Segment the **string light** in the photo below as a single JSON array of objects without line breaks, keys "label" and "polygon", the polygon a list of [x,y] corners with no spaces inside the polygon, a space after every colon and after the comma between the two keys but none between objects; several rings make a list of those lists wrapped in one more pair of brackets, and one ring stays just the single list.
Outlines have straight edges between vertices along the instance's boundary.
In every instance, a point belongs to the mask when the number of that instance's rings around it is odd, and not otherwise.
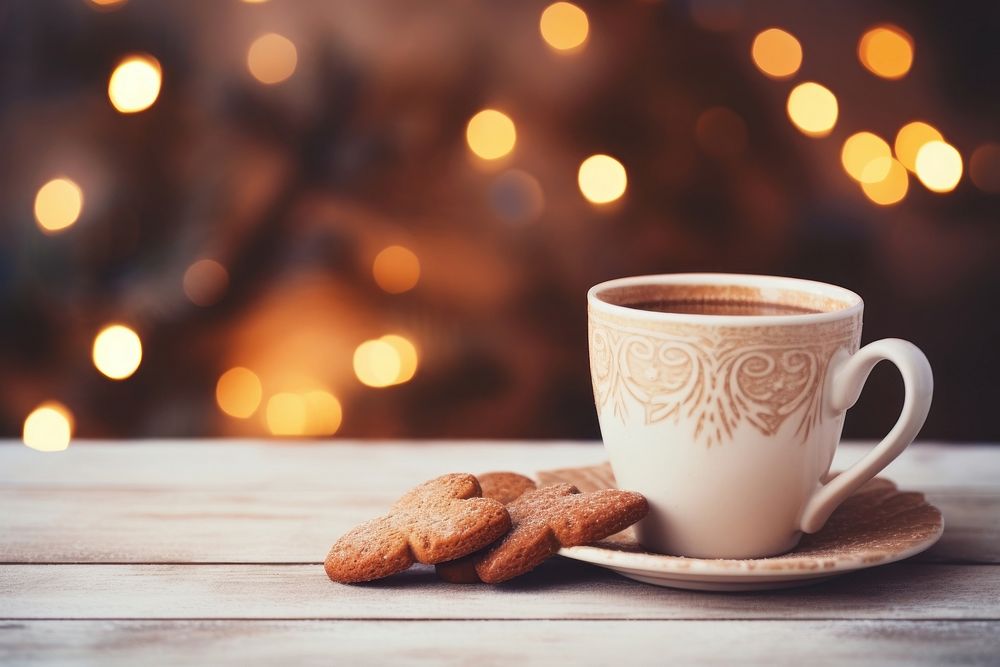
[{"label": "string light", "polygon": [[421,270],[419,259],[414,252],[404,246],[394,245],[385,248],[377,254],[374,260],[372,270],[375,283],[385,291],[392,294],[399,294],[413,289],[419,281]]},{"label": "string light", "polygon": [[23,425],[22,439],[25,445],[38,451],[49,452],[61,451],[67,449],[70,443],[74,426],[74,422],[72,414],[65,406],[57,402],[51,401],[42,404],[35,408],[26,418]]},{"label": "string light", "polygon": [[157,99],[161,88],[162,78],[160,63],[150,55],[138,54],[126,58],[117,65],[109,79],[108,92],[109,99],[116,110],[125,114],[140,112],[152,106]]},{"label": "string light", "polygon": [[557,2],[548,6],[541,14],[539,28],[544,41],[555,50],[561,52],[572,52],[583,46],[587,39],[589,31],[589,23],[586,13],[580,7],[568,2]]},{"label": "string light", "polygon": [[915,164],[917,177],[926,188],[934,192],[943,193],[952,191],[960,181],[963,169],[962,159],[958,150],[945,142],[936,140],[924,144],[918,151]]},{"label": "string light", "polygon": [[625,192],[627,185],[627,175],[624,166],[616,159],[608,155],[598,154],[589,157],[581,163],[578,173],[578,184],[581,192],[586,199],[595,204],[607,204],[620,198]]},{"label": "string light", "polygon": [[353,368],[358,379],[365,385],[378,388],[390,386],[396,382],[402,369],[402,361],[399,353],[393,345],[383,340],[367,340],[356,348],[353,358]]},{"label": "string light", "polygon": [[808,136],[815,137],[825,137],[832,131],[838,116],[838,105],[836,97],[829,89],[815,82],[806,82],[796,86],[790,93],[787,103],[787,113],[794,125],[802,132]]},{"label": "string light", "polygon": [[477,156],[485,160],[496,160],[509,154],[514,148],[516,141],[516,131],[514,123],[506,114],[494,109],[484,109],[473,116],[467,124],[466,133],[467,144],[472,152]]},{"label": "string light", "polygon": [[846,172],[857,181],[864,183],[876,183],[885,179],[888,175],[891,164],[891,151],[888,143],[873,133],[865,131],[851,135],[844,143],[841,155],[841,161]]},{"label": "string light", "polygon": [[324,390],[313,390],[303,394],[302,398],[306,409],[306,418],[303,434],[313,436],[327,436],[335,434],[341,426],[343,415],[341,403],[333,394]]},{"label": "string light", "polygon": [[227,270],[217,261],[210,259],[201,259],[191,264],[184,273],[182,284],[185,294],[192,303],[199,306],[210,306],[219,300],[228,286],[229,278]]},{"label": "string light", "polygon": [[254,40],[248,49],[247,58],[247,67],[252,76],[260,82],[267,85],[272,85],[285,81],[294,74],[297,64],[297,50],[293,42],[287,38],[277,33],[267,33]]},{"label": "string light", "polygon": [[759,33],[755,38],[752,44],[751,51],[752,59],[760,71],[771,78],[780,79],[787,78],[795,74],[800,68],[802,61],[802,51],[800,43],[793,35],[779,28],[770,28]]},{"label": "string light", "polygon": [[95,367],[103,374],[111,379],[120,380],[130,377],[139,367],[142,357],[142,348],[141,341],[136,332],[126,326],[119,324],[114,324],[106,327],[99,332],[93,341],[92,357]]},{"label": "string light", "polygon": [[394,334],[388,334],[380,338],[394,348],[400,361],[398,373],[391,384],[401,384],[409,381],[415,375],[418,365],[418,353],[416,348],[412,342],[406,338],[402,336]]},{"label": "string light", "polygon": [[262,384],[257,375],[249,369],[242,367],[235,367],[228,370],[219,377],[216,387],[216,400],[219,407],[225,414],[237,418],[244,419],[254,415],[262,399]]},{"label": "string light", "polygon": [[37,223],[44,233],[56,233],[69,227],[77,221],[81,213],[83,204],[83,193],[80,187],[73,181],[67,178],[56,178],[45,183],[37,192],[34,204],[34,214]]},{"label": "string light", "polygon": [[[889,165],[885,169],[886,175],[882,180],[871,182],[862,181],[861,185],[864,193],[872,202],[882,206],[888,206],[899,202],[906,196],[908,189],[908,178],[907,171],[903,165],[896,160],[889,157],[879,157],[874,162],[884,161]],[[876,167],[881,172],[882,167]]]},{"label": "string light", "polygon": [[307,421],[307,414],[306,403],[300,395],[283,391],[270,397],[267,404],[265,418],[268,429],[272,435],[281,436],[299,436],[305,434]]},{"label": "string light", "polygon": [[898,132],[894,143],[894,147],[897,159],[910,171],[916,172],[916,156],[920,149],[926,144],[932,141],[944,141],[943,135],[935,128],[925,122],[913,121],[903,126]]},{"label": "string light", "polygon": [[906,75],[911,68],[913,60],[913,41],[909,34],[896,26],[886,25],[872,28],[864,33],[858,44],[858,57],[864,67],[877,76],[888,79],[899,79]]}]

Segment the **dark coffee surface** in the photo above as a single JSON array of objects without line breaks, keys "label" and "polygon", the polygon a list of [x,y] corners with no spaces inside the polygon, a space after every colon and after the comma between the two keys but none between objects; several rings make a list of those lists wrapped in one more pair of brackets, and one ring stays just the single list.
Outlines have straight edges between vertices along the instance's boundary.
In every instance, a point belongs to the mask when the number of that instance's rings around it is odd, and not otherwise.
[{"label": "dark coffee surface", "polygon": [[668,313],[712,315],[759,316],[774,316],[812,314],[822,311],[789,304],[767,302],[707,300],[702,301],[686,300],[651,300],[627,303],[622,305],[635,309]]}]

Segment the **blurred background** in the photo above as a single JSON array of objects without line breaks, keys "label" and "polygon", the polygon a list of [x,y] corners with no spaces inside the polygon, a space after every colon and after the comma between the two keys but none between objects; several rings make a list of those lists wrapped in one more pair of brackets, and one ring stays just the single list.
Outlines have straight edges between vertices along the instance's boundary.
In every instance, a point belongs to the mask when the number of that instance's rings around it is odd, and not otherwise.
[{"label": "blurred background", "polygon": [[[0,434],[42,449],[61,449],[73,437],[261,436],[598,438],[588,369],[585,290],[603,279],[649,272],[718,271],[782,274],[836,282],[866,299],[864,342],[887,336],[907,337],[925,350],[936,371],[936,399],[922,438],[998,441],[1000,424],[994,413],[1000,367],[1000,89],[998,85],[1000,6],[994,3],[689,0],[593,2],[241,0],[6,0],[0,10]],[[879,368],[847,422],[848,437],[879,437],[894,423],[903,394],[894,368]]]}]

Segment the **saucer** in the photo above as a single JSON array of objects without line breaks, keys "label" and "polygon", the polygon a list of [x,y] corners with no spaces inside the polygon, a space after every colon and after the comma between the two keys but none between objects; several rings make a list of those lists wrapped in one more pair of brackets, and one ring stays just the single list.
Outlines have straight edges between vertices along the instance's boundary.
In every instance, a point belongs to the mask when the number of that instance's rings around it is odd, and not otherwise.
[{"label": "saucer", "polygon": [[[940,510],[927,502],[922,493],[899,491],[894,483],[884,478],[875,478],[860,488],[837,509],[819,532],[805,535],[795,549],[780,556],[752,559],[703,559],[672,556],[647,552],[639,545],[631,528],[592,545],[564,548],[558,552],[562,556],[607,568],[634,580],[659,586],[710,591],[750,591],[787,588],[817,583],[845,573],[898,561],[920,553],[932,546],[943,533],[943,520]],[[616,487],[609,463],[600,465],[538,472],[538,478],[543,485],[568,482],[585,491]]]}]

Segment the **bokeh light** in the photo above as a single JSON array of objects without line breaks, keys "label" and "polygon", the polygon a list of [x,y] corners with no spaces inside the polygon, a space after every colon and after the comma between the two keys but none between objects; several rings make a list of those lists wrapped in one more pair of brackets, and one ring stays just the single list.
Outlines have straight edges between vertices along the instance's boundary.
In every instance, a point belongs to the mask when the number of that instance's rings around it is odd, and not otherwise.
[{"label": "bokeh light", "polygon": [[367,340],[357,347],[353,356],[353,366],[356,376],[363,384],[373,387],[386,387],[396,383],[402,369],[402,361],[399,353],[393,345],[383,340]]},{"label": "bokeh light", "polygon": [[27,416],[23,424],[22,439],[25,445],[36,450],[46,452],[64,451],[69,446],[74,426],[72,413],[63,405],[57,402],[49,401],[38,406]]},{"label": "bokeh light", "polygon": [[884,180],[888,175],[891,163],[891,150],[887,142],[871,132],[863,131],[851,135],[844,143],[841,155],[842,164],[846,172],[857,181],[864,183],[876,183]]},{"label": "bokeh light", "polygon": [[229,282],[228,272],[223,265],[213,259],[201,259],[191,264],[184,273],[182,284],[185,294],[192,303],[199,306],[209,306],[217,302],[225,292]]},{"label": "bokeh light", "polygon": [[467,124],[466,133],[467,144],[472,152],[477,156],[485,160],[494,160],[504,157],[512,151],[516,142],[516,130],[513,121],[506,114],[494,109],[484,109],[473,116]]},{"label": "bokeh light", "polygon": [[319,436],[327,436],[335,434],[340,428],[343,417],[342,403],[332,394],[324,390],[314,390],[303,393],[302,397],[306,410],[306,418],[304,430],[304,435]]},{"label": "bokeh light", "polygon": [[994,143],[987,143],[976,148],[969,159],[969,175],[974,185],[985,192],[1000,193],[1000,144]]},{"label": "bokeh light", "polygon": [[923,145],[917,153],[915,169],[917,176],[926,188],[934,192],[943,193],[953,190],[960,181],[963,170],[963,165],[961,155],[957,149],[944,141],[932,141]]},{"label": "bokeh light", "polygon": [[287,392],[282,392],[274,395],[269,398],[266,409],[265,420],[270,434],[278,436],[299,436],[305,434],[307,423],[307,408],[305,400],[298,394]]},{"label": "bokeh light", "polygon": [[219,377],[216,387],[216,400],[219,407],[225,414],[237,418],[244,419],[254,415],[262,399],[262,384],[257,375],[249,369],[242,367],[235,367],[228,370]]},{"label": "bokeh light", "polygon": [[296,69],[298,57],[296,48],[293,42],[286,37],[276,33],[267,33],[254,40],[247,51],[247,67],[252,76],[260,82],[269,85],[277,84],[286,80],[293,75]]},{"label": "bokeh light", "polygon": [[111,8],[125,4],[126,0],[89,0],[90,3],[95,6],[101,8]]},{"label": "bokeh light", "polygon": [[815,82],[806,82],[796,86],[789,95],[787,103],[787,113],[794,125],[803,133],[812,137],[823,137],[829,135],[836,123],[838,115],[838,103],[836,97],[829,89]]},{"label": "bokeh light", "polygon": [[877,76],[888,79],[899,79],[906,75],[911,68],[914,55],[913,41],[909,34],[896,26],[886,25],[873,28],[864,33],[858,44],[858,56],[864,67]]},{"label": "bokeh light", "polygon": [[419,259],[414,252],[404,246],[394,245],[385,248],[377,254],[374,260],[372,270],[374,279],[377,285],[385,291],[392,294],[399,294],[413,289],[419,281],[421,270]]},{"label": "bokeh light", "polygon": [[414,344],[408,339],[400,335],[394,334],[387,334],[380,339],[393,347],[398,355],[400,361],[399,366],[399,370],[392,384],[399,384],[407,382],[415,375],[418,365],[418,353]]},{"label": "bokeh light", "polygon": [[489,194],[491,208],[500,219],[510,223],[527,223],[536,220],[543,212],[545,205],[544,193],[539,182],[533,175],[518,169],[509,169],[498,176],[491,185]]},{"label": "bokeh light", "polygon": [[109,99],[116,110],[127,114],[140,112],[152,106],[157,99],[161,89],[162,75],[160,63],[150,55],[134,55],[126,58],[119,63],[112,73],[108,85],[108,93]]},{"label": "bokeh light", "polygon": [[568,2],[557,2],[548,6],[542,13],[539,24],[539,28],[544,41],[555,50],[563,52],[576,50],[584,44],[587,39],[589,31],[589,23],[586,13],[580,7]]},{"label": "bokeh light", "polygon": [[141,340],[134,330],[121,324],[112,324],[102,329],[93,340],[92,357],[95,367],[103,374],[111,379],[120,380],[130,377],[139,367],[142,357],[142,349]]},{"label": "bokeh light", "polygon": [[[884,170],[886,174],[882,180],[871,182],[862,181],[861,185],[864,193],[872,202],[882,206],[886,206],[898,203],[907,195],[909,179],[906,168],[895,159],[888,157],[879,157],[874,162],[884,161],[889,165]],[[877,171],[883,171],[882,166],[877,166]]]},{"label": "bokeh light", "polygon": [[903,126],[898,132],[894,144],[894,149],[898,160],[909,170],[916,172],[916,156],[920,149],[927,143],[934,141],[944,141],[943,136],[936,128],[924,122],[914,121]]},{"label": "bokeh light", "polygon": [[578,173],[578,184],[581,192],[587,200],[595,204],[604,204],[612,202],[620,198],[625,193],[627,185],[627,175],[624,166],[616,159],[608,155],[599,154],[588,157],[581,163]]},{"label": "bokeh light", "polygon": [[748,142],[748,134],[746,125],[742,118],[734,111],[725,107],[713,107],[701,113],[695,123],[695,136],[700,147],[708,154],[718,158],[732,158],[741,154],[746,150]]},{"label": "bokeh light", "polygon": [[771,78],[780,79],[790,77],[798,71],[802,62],[802,51],[800,43],[793,35],[779,28],[770,28],[759,33],[755,38],[752,44],[751,51],[752,59],[760,71]]},{"label": "bokeh light", "polygon": [[53,233],[66,229],[77,221],[81,213],[83,205],[83,193],[80,187],[73,181],[67,178],[56,178],[44,184],[37,192],[34,204],[34,213],[37,224],[45,233]]}]

